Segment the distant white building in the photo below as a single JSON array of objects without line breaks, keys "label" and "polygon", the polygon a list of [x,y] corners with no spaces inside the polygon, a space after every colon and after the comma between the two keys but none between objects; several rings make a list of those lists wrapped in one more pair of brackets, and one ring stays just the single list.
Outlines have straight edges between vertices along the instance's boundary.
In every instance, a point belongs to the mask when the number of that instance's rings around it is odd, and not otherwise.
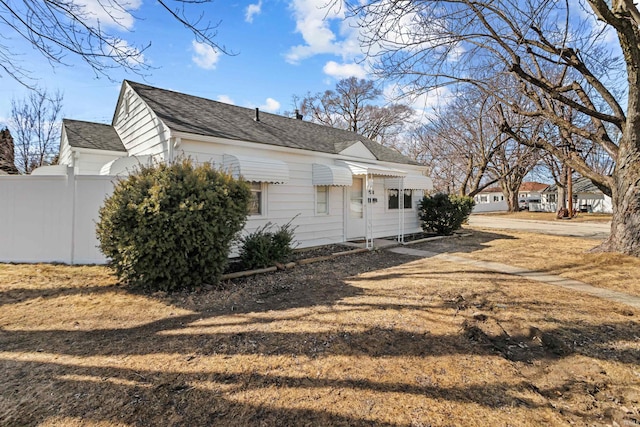
[{"label": "distant white building", "polygon": [[[573,202],[573,208],[580,212],[599,213],[612,213],[612,202],[610,197],[606,195],[593,184],[589,178],[581,177],[572,181]],[[558,208],[558,188],[555,184],[548,187],[544,192],[542,196],[542,206],[545,212],[557,212]]]},{"label": "distant white building", "polygon": [[[508,205],[500,186],[486,188],[474,197],[476,204],[474,208],[474,212],[496,212],[508,210]],[[547,184],[535,182],[523,182],[520,187],[518,193],[518,198],[519,204],[522,209],[526,209],[538,211],[542,210],[541,205],[542,192],[549,186]]]}]

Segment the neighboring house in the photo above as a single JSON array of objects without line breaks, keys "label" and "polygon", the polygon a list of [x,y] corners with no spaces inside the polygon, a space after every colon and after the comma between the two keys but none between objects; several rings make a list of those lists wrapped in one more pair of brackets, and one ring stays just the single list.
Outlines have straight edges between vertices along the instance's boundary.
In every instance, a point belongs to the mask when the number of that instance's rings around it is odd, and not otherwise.
[{"label": "neighboring house", "polygon": [[508,206],[501,188],[498,186],[493,187],[488,187],[477,194],[474,198],[476,203],[472,212],[478,213],[483,212],[490,212],[507,211]]},{"label": "neighboring house", "polygon": [[548,186],[547,184],[536,182],[523,182],[518,191],[518,201],[520,209],[526,209],[530,211],[543,211],[542,204],[542,194]]},{"label": "neighboring house", "polygon": [[253,230],[267,223],[285,224],[297,215],[293,225],[297,227],[294,238],[304,247],[362,239],[371,247],[373,238],[393,236],[402,239],[404,235],[421,231],[417,214],[417,205],[425,190],[432,190],[431,179],[425,176],[426,168],[395,151],[355,133],[232,105],[128,81],[124,80],[111,125],[107,125],[64,119],[61,139],[60,164],[70,166],[76,175],[120,175],[139,163],[171,161],[181,157],[189,157],[199,162],[207,161],[250,182],[253,200],[246,230]]},{"label": "neighboring house", "polygon": [[[573,208],[581,212],[598,213],[612,213],[612,203],[611,198],[603,193],[586,177],[581,177],[573,180],[572,184],[573,202]],[[555,184],[548,187],[543,194],[543,209],[548,212],[557,212],[558,208],[558,188]]]},{"label": "neighboring house", "polygon": [[[477,194],[474,198],[476,205],[473,212],[479,213],[480,212],[505,211],[509,208],[501,187],[496,186],[486,188]],[[542,210],[540,206],[542,193],[549,185],[536,182],[523,182],[520,187],[518,193],[518,198],[520,209],[528,209],[533,211],[538,210]]]}]

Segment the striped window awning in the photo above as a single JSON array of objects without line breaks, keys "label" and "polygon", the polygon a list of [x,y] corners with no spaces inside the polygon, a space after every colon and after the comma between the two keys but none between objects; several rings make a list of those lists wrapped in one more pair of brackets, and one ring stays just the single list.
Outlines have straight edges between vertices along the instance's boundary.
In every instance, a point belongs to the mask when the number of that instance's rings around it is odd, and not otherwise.
[{"label": "striped window awning", "polygon": [[257,157],[225,154],[223,157],[223,168],[231,173],[236,178],[242,177],[245,180],[251,182],[261,182],[283,184],[289,182],[289,167],[285,162],[278,160],[261,157]]},{"label": "striped window awning", "polygon": [[374,164],[345,161],[340,160],[336,162],[338,165],[342,165],[346,167],[350,170],[352,174],[357,176],[360,175],[386,176],[389,177],[405,177],[408,173],[404,171],[383,166]]},{"label": "striped window awning", "polygon": [[314,186],[351,186],[353,181],[352,178],[352,172],[347,167],[323,164],[318,164],[314,163],[312,166],[312,181]]},{"label": "striped window awning", "polygon": [[397,189],[404,188],[402,189],[421,190],[433,190],[433,185],[432,180],[428,177],[421,175],[413,174],[409,174],[403,178],[389,178],[385,179],[385,189]]}]

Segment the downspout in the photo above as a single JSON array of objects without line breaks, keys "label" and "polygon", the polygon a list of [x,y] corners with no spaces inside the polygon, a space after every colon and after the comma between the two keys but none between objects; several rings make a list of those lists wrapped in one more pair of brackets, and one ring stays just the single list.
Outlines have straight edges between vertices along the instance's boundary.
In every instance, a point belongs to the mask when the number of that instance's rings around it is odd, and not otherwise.
[{"label": "downspout", "polygon": [[175,159],[175,153],[176,149],[181,143],[181,138],[177,137],[171,137],[169,138],[168,149],[168,157],[169,163],[173,163]]}]

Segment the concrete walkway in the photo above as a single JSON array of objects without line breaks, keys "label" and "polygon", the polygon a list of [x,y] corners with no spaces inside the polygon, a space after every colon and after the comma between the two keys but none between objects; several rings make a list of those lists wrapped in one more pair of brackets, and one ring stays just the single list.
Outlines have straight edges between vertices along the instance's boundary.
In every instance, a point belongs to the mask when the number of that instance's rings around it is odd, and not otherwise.
[{"label": "concrete walkway", "polygon": [[415,249],[406,246],[386,249],[392,252],[402,254],[423,258],[431,258],[466,265],[497,272],[519,276],[528,279],[586,293],[604,299],[628,305],[629,306],[640,309],[640,297],[635,296],[620,292],[596,287],[579,281],[541,272],[529,270],[500,263],[476,260],[464,257],[448,254]]}]

